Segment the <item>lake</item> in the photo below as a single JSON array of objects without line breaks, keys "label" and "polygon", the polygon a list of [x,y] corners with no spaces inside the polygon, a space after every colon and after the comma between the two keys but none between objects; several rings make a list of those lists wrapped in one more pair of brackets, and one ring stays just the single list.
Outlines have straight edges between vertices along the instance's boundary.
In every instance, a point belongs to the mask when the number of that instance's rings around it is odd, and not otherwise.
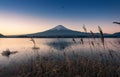
[{"label": "lake", "polygon": [[[69,55],[72,55],[73,52],[83,56],[90,57],[92,54],[92,56],[97,58],[98,57],[97,54],[111,54],[108,52],[110,51],[114,52],[113,56],[114,55],[120,54],[120,39],[118,38],[106,38],[105,41],[104,46],[101,42],[101,39],[99,38],[94,39],[90,38],[83,38],[81,41],[81,38],[74,38],[76,39],[70,38],[34,38],[35,44],[37,48],[36,49],[32,48],[34,47],[34,43],[32,42],[30,38],[0,38],[0,53],[2,53],[2,52],[7,50],[8,48],[11,51],[16,51],[19,53],[12,54],[8,56],[7,56],[0,54],[0,66],[7,66],[14,63],[17,63],[26,61],[33,56],[37,55],[35,54],[44,55],[49,55],[51,53],[60,54],[65,52],[66,53]],[[116,61],[120,59],[116,57],[115,58]],[[109,58],[109,56],[107,55],[108,60]]]}]

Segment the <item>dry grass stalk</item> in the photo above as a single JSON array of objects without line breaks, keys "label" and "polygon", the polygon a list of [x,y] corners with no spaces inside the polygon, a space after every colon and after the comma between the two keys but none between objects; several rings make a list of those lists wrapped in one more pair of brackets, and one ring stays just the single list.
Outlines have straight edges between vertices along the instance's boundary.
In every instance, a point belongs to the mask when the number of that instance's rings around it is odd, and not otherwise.
[{"label": "dry grass stalk", "polygon": [[93,32],[91,30],[90,32],[91,34],[94,39],[95,39],[95,36]]},{"label": "dry grass stalk", "polygon": [[84,43],[83,38],[80,39],[80,40],[83,45]]},{"label": "dry grass stalk", "polygon": [[34,45],[35,48],[36,45],[35,41],[32,37],[30,41],[32,41]]},{"label": "dry grass stalk", "polygon": [[100,34],[102,43],[104,46],[104,35],[102,30],[99,25],[98,27]]},{"label": "dry grass stalk", "polygon": [[32,49],[37,50],[40,48],[38,47],[36,47],[36,43],[34,39],[32,37],[30,41],[32,41],[34,46],[33,47]]},{"label": "dry grass stalk", "polygon": [[73,37],[72,39],[75,44],[76,42],[76,41]]},{"label": "dry grass stalk", "polygon": [[86,33],[87,33],[87,30],[84,24],[83,27],[83,28]]}]

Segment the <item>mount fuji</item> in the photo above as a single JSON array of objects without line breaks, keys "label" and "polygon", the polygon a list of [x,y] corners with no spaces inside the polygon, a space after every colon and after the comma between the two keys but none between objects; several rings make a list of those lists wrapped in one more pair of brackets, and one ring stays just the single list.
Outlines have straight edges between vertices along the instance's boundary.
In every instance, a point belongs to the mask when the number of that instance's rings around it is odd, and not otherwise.
[{"label": "mount fuji", "polygon": [[55,27],[50,30],[70,30],[62,25],[59,25]]},{"label": "mount fuji", "polygon": [[46,31],[42,32],[40,32],[32,34],[28,34],[25,36],[30,37],[85,37],[86,35],[86,33],[72,30],[67,28],[62,25],[59,25],[55,27]]},{"label": "mount fuji", "polygon": [[[81,37],[79,38],[83,37],[88,38],[89,37],[93,37],[91,33],[87,33],[78,31],[72,30],[63,26],[64,25],[57,25],[57,26],[51,29],[41,32],[39,32],[31,34],[18,35],[8,36],[5,37],[9,38],[24,38],[28,37],[29,38],[33,37],[38,38],[59,38],[57,37],[66,38],[77,38]],[[118,33],[110,34],[104,33],[104,35],[103,36],[107,38],[120,38],[120,32],[116,32]],[[100,33],[94,33],[94,37],[98,38],[99,36],[100,38]]]}]

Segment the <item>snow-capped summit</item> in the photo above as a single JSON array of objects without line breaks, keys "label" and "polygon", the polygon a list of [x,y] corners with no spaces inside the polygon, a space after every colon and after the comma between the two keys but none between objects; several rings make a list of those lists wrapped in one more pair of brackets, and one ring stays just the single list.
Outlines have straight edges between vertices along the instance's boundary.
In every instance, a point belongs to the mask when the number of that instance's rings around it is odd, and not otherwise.
[{"label": "snow-capped summit", "polygon": [[69,30],[67,28],[62,25],[59,25],[55,27],[50,30]]}]

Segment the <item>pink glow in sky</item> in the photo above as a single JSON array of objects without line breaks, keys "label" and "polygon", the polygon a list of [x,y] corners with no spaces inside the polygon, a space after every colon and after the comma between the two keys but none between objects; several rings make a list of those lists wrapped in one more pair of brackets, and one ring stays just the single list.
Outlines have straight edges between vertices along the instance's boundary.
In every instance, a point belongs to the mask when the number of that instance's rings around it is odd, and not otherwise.
[{"label": "pink glow in sky", "polygon": [[94,32],[98,32],[98,30],[97,26],[101,26],[101,29],[102,27],[104,33],[112,33],[119,32],[120,30],[120,26],[118,25],[113,24],[112,21],[96,20],[84,19],[83,21],[82,19],[78,21],[70,19],[68,20],[64,19],[48,18],[43,16],[39,17],[31,16],[32,15],[21,14],[9,12],[2,11],[1,13],[0,11],[0,33],[6,35],[11,35],[22,34],[26,34],[40,32],[50,29],[58,25],[63,25],[68,28],[74,30],[81,31],[85,31],[82,28],[83,24],[85,24],[87,29],[88,29],[88,31],[92,30]]}]

